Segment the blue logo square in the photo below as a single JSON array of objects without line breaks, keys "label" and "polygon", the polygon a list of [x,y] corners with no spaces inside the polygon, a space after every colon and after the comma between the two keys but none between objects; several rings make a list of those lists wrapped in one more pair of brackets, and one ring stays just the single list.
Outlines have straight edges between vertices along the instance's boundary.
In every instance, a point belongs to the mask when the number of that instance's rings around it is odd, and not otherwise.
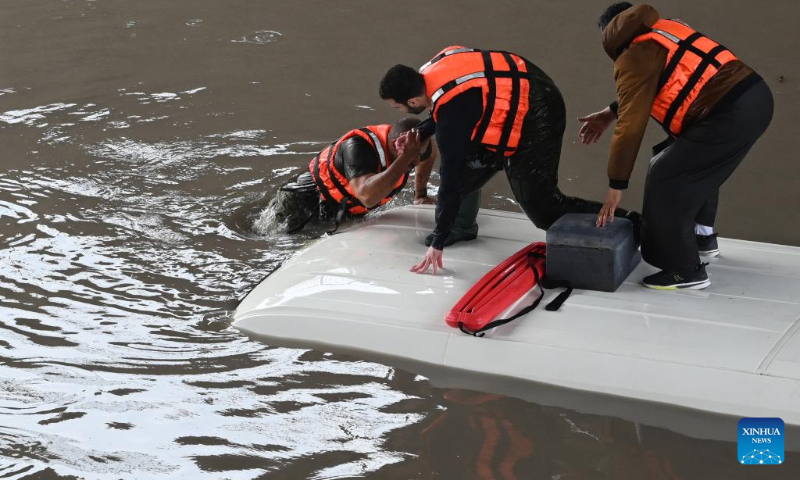
[{"label": "blue logo square", "polygon": [[779,418],[742,418],[738,423],[738,460],[740,464],[755,465],[775,465],[782,464],[784,460],[784,421]]}]

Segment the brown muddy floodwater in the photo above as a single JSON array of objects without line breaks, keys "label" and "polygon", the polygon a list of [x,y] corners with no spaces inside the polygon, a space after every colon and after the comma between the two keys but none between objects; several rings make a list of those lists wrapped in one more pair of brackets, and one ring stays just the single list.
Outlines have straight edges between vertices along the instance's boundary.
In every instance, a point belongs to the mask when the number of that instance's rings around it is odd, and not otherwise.
[{"label": "brown muddy floodwater", "polygon": [[[399,116],[377,98],[377,82],[393,63],[421,64],[445,45],[461,44],[510,50],[528,57],[554,77],[566,97],[570,119],[602,107],[614,97],[610,61],[604,56],[594,21],[605,2],[322,1],[190,0],[5,0],[0,9],[0,478],[169,479],[361,479],[691,479],[800,478],[800,454],[788,452],[782,467],[744,467],[736,464],[735,419],[699,419],[731,430],[728,439],[671,424],[669,411],[643,422],[581,408],[571,392],[536,403],[539,386],[527,384],[527,394],[502,394],[504,387],[461,389],[440,385],[411,369],[316,350],[273,346],[246,337],[229,325],[228,313],[241,295],[314,237],[266,235],[259,222],[258,202],[305,166],[313,153],[351,127],[390,121]],[[668,16],[681,17],[722,41],[763,74],[775,92],[777,111],[771,128],[724,189],[719,226],[723,236],[799,245],[798,153],[798,4],[795,0],[670,2],[656,4]],[[589,149],[576,144],[577,122],[571,124],[561,164],[562,186],[569,193],[598,198],[604,194],[606,141]],[[485,189],[484,207],[516,209],[502,177]],[[635,208],[641,204],[644,152],[623,205]],[[649,129],[646,146],[661,140],[656,128]],[[245,214],[254,210],[255,228],[246,228]]]}]

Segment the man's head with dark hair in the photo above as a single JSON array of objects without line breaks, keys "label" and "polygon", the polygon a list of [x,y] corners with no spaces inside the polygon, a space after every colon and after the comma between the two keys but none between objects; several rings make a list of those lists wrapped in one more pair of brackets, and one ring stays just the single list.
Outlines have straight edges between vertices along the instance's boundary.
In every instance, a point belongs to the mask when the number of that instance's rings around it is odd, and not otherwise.
[{"label": "man's head with dark hair", "polygon": [[408,66],[398,64],[391,68],[384,76],[380,83],[379,92],[381,98],[388,101],[392,107],[408,113],[416,114],[420,113],[429,107],[425,90],[425,83],[423,75]]},{"label": "man's head with dark hair", "polygon": [[[395,160],[399,155],[397,140],[419,125],[420,121],[419,119],[412,117],[405,117],[395,122],[389,132],[388,139],[389,148],[391,157]],[[427,148],[428,141],[427,139],[422,142],[423,148]]]},{"label": "man's head with dark hair", "polygon": [[390,144],[394,144],[395,141],[403,134],[409,131],[420,123],[419,119],[412,117],[406,117],[397,121],[393,124],[388,136],[388,140]]},{"label": "man's head with dark hair", "polygon": [[601,30],[605,30],[606,27],[618,14],[634,6],[628,2],[618,2],[611,5],[605,9],[601,15],[598,20],[598,25]]}]

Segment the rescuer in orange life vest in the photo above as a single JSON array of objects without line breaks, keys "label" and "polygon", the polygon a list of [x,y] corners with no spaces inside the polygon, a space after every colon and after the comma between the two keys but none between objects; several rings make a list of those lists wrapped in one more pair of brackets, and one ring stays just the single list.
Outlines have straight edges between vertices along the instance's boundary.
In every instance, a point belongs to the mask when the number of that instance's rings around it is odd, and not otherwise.
[{"label": "rescuer in orange life vest", "polygon": [[657,289],[701,289],[709,286],[710,282],[699,256],[718,256],[719,250],[713,229],[720,187],[733,172],[770,123],[773,112],[773,96],[762,78],[727,49],[678,20],[661,19],[654,7],[620,2],[607,7],[599,21],[605,50],[614,61],[617,100],[604,110],[578,119],[584,123],[579,133],[584,144],[594,143],[616,119],[608,163],[609,191],[596,223],[601,226],[611,219],[626,188],[650,115],[668,132],[670,138],[655,147],[646,179],[641,229],[642,258],[663,271],[644,278],[643,285]]},{"label": "rescuer in orange life vest", "polygon": [[423,138],[435,133],[441,157],[440,164],[441,182],[437,197],[436,224],[430,247],[423,260],[411,270],[422,274],[432,267],[434,275],[442,265],[442,252],[458,214],[462,198],[480,189],[499,170],[505,171],[515,197],[521,208],[537,227],[545,230],[564,213],[598,213],[603,204],[564,195],[557,186],[558,169],[562,140],[566,124],[564,100],[553,81],[540,69],[522,57],[511,53],[452,46],[443,50],[418,71],[403,65],[392,67],[382,79],[379,94],[393,107],[405,112],[418,114],[429,108],[435,123],[425,122],[430,128],[420,128]]},{"label": "rescuer in orange life vest", "polygon": [[[294,181],[282,186],[273,201],[277,221],[285,225],[289,233],[302,229],[309,221],[316,219],[335,219],[337,226],[345,215],[352,217],[362,216],[372,209],[388,202],[404,187],[410,175],[410,171],[416,166],[415,184],[417,192],[425,192],[436,153],[434,142],[420,139],[419,134],[411,130],[420,122],[414,118],[404,118],[391,125],[377,125],[352,130],[324,149],[311,160],[307,170]],[[403,151],[399,153],[395,145],[397,138],[404,133]],[[415,197],[415,203],[436,203],[425,195]]]}]

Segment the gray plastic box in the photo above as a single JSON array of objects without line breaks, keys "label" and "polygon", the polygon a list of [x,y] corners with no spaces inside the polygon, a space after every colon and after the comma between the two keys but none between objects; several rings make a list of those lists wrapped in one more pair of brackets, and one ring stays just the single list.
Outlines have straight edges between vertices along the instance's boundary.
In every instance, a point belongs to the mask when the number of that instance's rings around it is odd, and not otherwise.
[{"label": "gray plastic box", "polygon": [[566,214],[554,223],[547,232],[546,276],[552,280],[565,280],[570,282],[574,288],[614,292],[642,259],[635,241],[632,224],[628,219],[616,218],[614,222],[600,228],[595,226],[596,214]]}]

